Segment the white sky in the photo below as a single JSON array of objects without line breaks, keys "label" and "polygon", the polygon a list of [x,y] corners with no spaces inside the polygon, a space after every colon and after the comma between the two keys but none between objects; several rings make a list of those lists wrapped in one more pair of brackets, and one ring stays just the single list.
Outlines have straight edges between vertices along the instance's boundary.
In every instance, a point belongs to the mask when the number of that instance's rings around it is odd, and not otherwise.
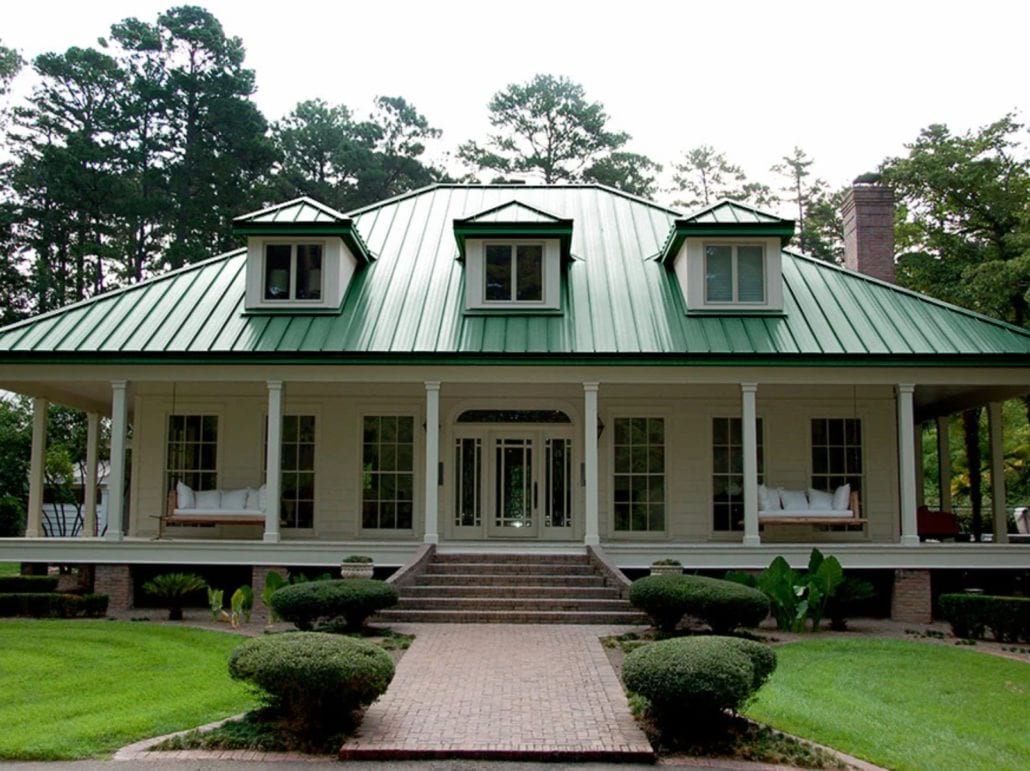
[{"label": "white sky", "polygon": [[[755,178],[774,181],[767,169],[797,143],[816,159],[816,173],[838,186],[901,150],[925,125],[941,121],[959,131],[987,123],[1016,108],[1025,115],[1030,95],[1026,33],[1030,25],[1030,5],[1017,0],[968,3],[851,0],[847,2],[695,2],[524,0],[509,2],[321,2],[210,0],[204,3],[247,48],[247,64],[257,72],[257,103],[270,120],[283,115],[300,99],[320,97],[366,113],[375,95],[403,95],[444,132],[433,158],[469,138],[482,138],[488,130],[486,103],[497,89],[540,72],[564,74],[585,85],[589,97],[605,103],[613,127],[633,134],[632,148],[668,166],[683,150],[704,142],[717,146]],[[116,20],[132,15],[151,21],[175,0],[100,0],[59,2],[39,0],[0,5],[0,38],[29,58],[40,52],[93,43]],[[15,88],[22,94],[30,89],[32,76],[23,74]]]}]

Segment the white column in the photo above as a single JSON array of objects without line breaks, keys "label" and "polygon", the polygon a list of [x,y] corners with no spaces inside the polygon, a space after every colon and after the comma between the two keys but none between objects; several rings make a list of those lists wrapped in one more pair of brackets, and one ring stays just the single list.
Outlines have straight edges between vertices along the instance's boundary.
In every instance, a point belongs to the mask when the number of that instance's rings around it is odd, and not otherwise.
[{"label": "white column", "polygon": [[95,537],[97,533],[97,476],[99,429],[100,414],[91,412],[87,416],[86,463],[84,485],[84,512],[82,537]]},{"label": "white column", "polygon": [[25,536],[31,538],[44,536],[42,524],[42,508],[45,472],[45,460],[47,437],[47,418],[49,403],[46,398],[32,398],[33,414],[30,463],[29,496]]},{"label": "white column", "polygon": [[742,404],[741,408],[742,426],[743,462],[744,533],[743,538],[743,546],[756,546],[760,544],[758,513],[758,471],[756,399],[757,383],[741,383]]},{"label": "white column", "polygon": [[916,487],[914,426],[913,384],[899,384],[896,388],[897,410],[897,423],[900,493],[901,527],[900,544],[905,545],[918,545],[919,541],[916,510]]},{"label": "white column", "polygon": [[923,459],[923,423],[916,423],[914,427],[914,457],[916,480],[915,491],[917,509],[923,506],[925,502],[925,485]]},{"label": "white column", "polygon": [[439,405],[440,381],[425,381],[426,397],[426,416],[425,483],[425,522],[424,543],[435,544],[439,542],[438,508],[439,502]]},{"label": "white column", "polygon": [[112,403],[110,453],[110,468],[108,480],[107,524],[106,539],[116,541],[121,540],[123,536],[125,464],[128,416],[127,381],[112,381]]},{"label": "white column", "polygon": [[936,418],[937,434],[937,448],[939,472],[939,489],[940,511],[952,512],[951,482],[952,476],[949,427],[950,429],[950,416],[940,416]]},{"label": "white column", "polygon": [[281,470],[283,394],[283,382],[276,380],[267,380],[268,398],[266,444],[266,493],[265,524],[263,540],[267,542],[280,542]]},{"label": "white column", "polygon": [[585,382],[583,386],[584,392],[584,448],[585,488],[585,520],[584,543],[591,545],[600,544],[599,531],[599,482],[598,459],[598,398],[599,382]]},{"label": "white column", "polygon": [[988,406],[992,508],[993,514],[993,531],[995,543],[1008,543],[1006,494],[1004,474],[1003,424],[1002,402],[990,402]]}]

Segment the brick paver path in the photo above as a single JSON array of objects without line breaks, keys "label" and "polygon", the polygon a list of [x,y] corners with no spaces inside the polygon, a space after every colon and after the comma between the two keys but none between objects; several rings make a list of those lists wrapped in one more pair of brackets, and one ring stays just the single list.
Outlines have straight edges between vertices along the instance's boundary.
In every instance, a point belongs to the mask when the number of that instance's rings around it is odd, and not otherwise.
[{"label": "brick paver path", "polygon": [[428,624],[415,626],[416,640],[402,658],[389,691],[367,710],[358,734],[342,746],[341,759],[463,758],[536,758],[593,760],[646,759],[653,757],[650,744],[633,719],[623,691],[598,638],[612,631],[599,626],[470,624]]}]

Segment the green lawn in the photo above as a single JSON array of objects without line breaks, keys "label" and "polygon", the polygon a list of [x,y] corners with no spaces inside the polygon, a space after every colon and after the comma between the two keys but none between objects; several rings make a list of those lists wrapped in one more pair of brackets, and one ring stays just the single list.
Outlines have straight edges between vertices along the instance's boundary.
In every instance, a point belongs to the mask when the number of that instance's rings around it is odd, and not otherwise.
[{"label": "green lawn", "polygon": [[20,563],[0,562],[0,576],[18,575],[20,572]]},{"label": "green lawn", "polygon": [[242,640],[238,635],[146,623],[99,621],[0,620],[0,759],[67,759],[105,756],[134,741],[196,726],[246,710],[253,701],[243,686],[230,680],[226,665],[228,653]]},{"label": "green lawn", "polygon": [[869,640],[813,640],[777,647],[778,669],[747,712],[752,717],[776,727],[892,769],[1030,769],[1030,665],[960,648],[910,642]]}]

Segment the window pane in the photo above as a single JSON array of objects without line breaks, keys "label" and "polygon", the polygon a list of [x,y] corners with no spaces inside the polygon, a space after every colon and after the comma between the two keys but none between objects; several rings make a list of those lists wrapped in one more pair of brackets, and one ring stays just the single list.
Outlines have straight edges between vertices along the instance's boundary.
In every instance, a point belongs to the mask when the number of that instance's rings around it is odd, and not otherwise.
[{"label": "window pane", "polygon": [[409,416],[367,416],[364,421],[363,468],[363,527],[370,529],[410,529],[412,520],[414,479],[411,468],[413,464],[413,418]]},{"label": "window pane", "polygon": [[490,301],[510,301],[512,297],[511,254],[512,247],[508,245],[487,244],[485,251],[485,300]]},{"label": "window pane", "polygon": [[179,481],[197,490],[208,490],[217,488],[217,417],[212,415],[174,415],[169,415],[166,449],[166,460],[167,490]]},{"label": "window pane", "polygon": [[265,252],[265,282],[264,299],[269,300],[284,300],[289,298],[291,246],[287,244],[267,244]]},{"label": "window pane", "polygon": [[516,250],[517,262],[517,301],[541,301],[543,289],[543,250],[541,245],[519,245]]},{"label": "window pane", "polygon": [[764,302],[764,259],[763,248],[757,245],[737,246],[737,288],[738,302]]},{"label": "window pane", "polygon": [[318,244],[302,244],[297,246],[297,262],[296,299],[303,300],[321,300],[322,270],[322,246]]},{"label": "window pane", "polygon": [[732,247],[720,245],[705,246],[705,290],[706,302],[733,302],[732,271]]},{"label": "window pane", "polygon": [[614,516],[615,530],[637,531],[660,530],[664,528],[664,421],[660,418],[614,418],[615,437],[613,478]]}]

